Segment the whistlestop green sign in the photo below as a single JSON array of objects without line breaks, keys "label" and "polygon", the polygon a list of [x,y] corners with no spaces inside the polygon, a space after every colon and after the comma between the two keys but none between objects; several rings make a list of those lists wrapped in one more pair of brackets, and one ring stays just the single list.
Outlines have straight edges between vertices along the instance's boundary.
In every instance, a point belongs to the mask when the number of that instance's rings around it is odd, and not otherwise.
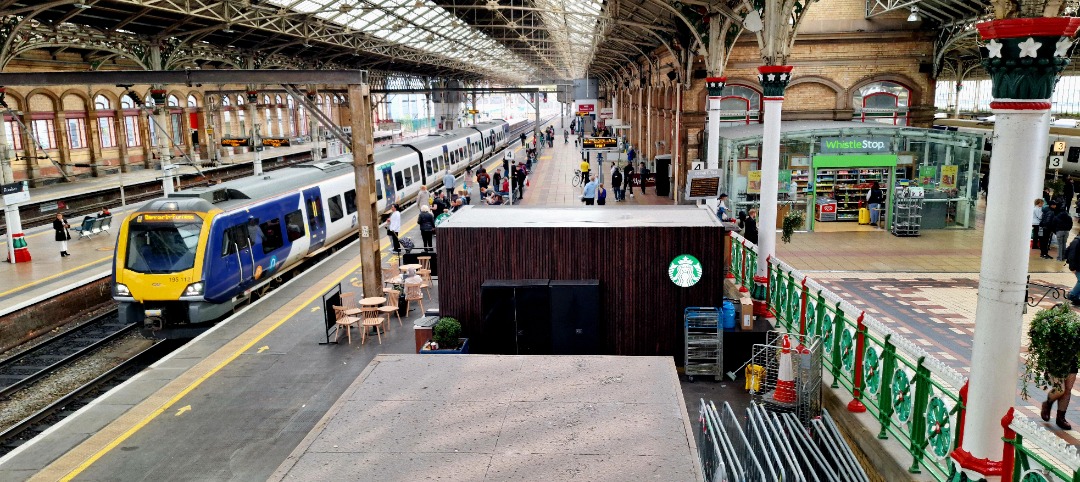
[{"label": "whistlestop green sign", "polygon": [[892,145],[891,138],[885,137],[874,137],[870,138],[854,137],[827,137],[821,139],[821,144],[820,153],[887,153],[892,152]]},{"label": "whistlestop green sign", "polygon": [[694,256],[686,254],[682,254],[675,257],[669,265],[668,274],[672,282],[681,287],[689,287],[694,285],[701,279],[702,273],[702,265]]}]

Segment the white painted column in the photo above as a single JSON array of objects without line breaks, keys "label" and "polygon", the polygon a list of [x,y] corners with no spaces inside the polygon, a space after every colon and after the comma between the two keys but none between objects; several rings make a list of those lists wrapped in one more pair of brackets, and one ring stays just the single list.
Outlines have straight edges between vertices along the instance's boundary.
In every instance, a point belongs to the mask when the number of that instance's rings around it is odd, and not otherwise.
[{"label": "white painted column", "polygon": [[1040,193],[1048,144],[1050,100],[1059,74],[1068,64],[1080,18],[1021,18],[989,21],[977,24],[982,43],[983,64],[994,82],[990,107],[996,117],[988,190],[995,195],[988,196],[967,401],[961,446],[951,455],[969,480],[984,480],[1010,470],[1003,459],[1002,421],[1016,402],[1019,368],[1017,363],[1023,332],[1023,315],[1030,254],[1028,216],[1017,216],[1014,209],[1020,205],[1029,206]]},{"label": "white painted column", "polygon": [[759,216],[757,220],[758,234],[758,251],[756,276],[767,276],[768,257],[775,255],[776,239],[775,229],[777,217],[780,128],[780,120],[782,109],[783,97],[767,97],[763,100],[765,117],[761,161],[761,179]]},{"label": "white painted column", "polygon": [[163,196],[168,196],[174,192],[174,182],[172,173],[176,170],[166,168],[173,163],[169,160],[169,142],[168,129],[170,125],[168,115],[166,92],[163,88],[155,88],[151,90],[151,95],[155,102],[152,117],[148,116],[148,122],[154,123],[155,142],[162,171]]},{"label": "white painted column", "polygon": [[[757,220],[758,234],[758,253],[755,277],[767,279],[768,257],[775,255],[776,245],[776,236],[781,118],[784,91],[790,79],[791,66],[759,66],[759,81],[763,87],[763,100],[765,117],[761,159],[761,182],[759,215]],[[759,288],[759,296],[765,295]]]},{"label": "white painted column", "polygon": [[262,151],[260,131],[260,125],[257,106],[258,97],[256,91],[249,91],[247,94],[248,98],[247,109],[250,128],[249,135],[251,139],[253,154],[253,176],[259,176],[263,173],[262,162]]},{"label": "white painted column", "polygon": [[[706,101],[707,115],[707,140],[705,169],[718,169],[720,157],[720,107],[721,93],[726,81],[726,77],[708,77],[705,82],[709,94]],[[707,204],[714,209],[717,209],[718,200],[707,200]]]},{"label": "white painted column", "polygon": [[1002,453],[1001,428],[1000,419],[1016,401],[1016,381],[1019,375],[1015,356],[1020,353],[1023,313],[1030,253],[1030,218],[1014,215],[1015,207],[1023,201],[1025,206],[1039,195],[1032,178],[1042,176],[1042,163],[1046,154],[1049,122],[1049,110],[1018,110],[992,109],[996,118],[994,135],[996,140],[990,163],[990,183],[988,189],[995,194],[988,197],[987,204],[969,386],[963,448],[976,458],[998,460]]}]

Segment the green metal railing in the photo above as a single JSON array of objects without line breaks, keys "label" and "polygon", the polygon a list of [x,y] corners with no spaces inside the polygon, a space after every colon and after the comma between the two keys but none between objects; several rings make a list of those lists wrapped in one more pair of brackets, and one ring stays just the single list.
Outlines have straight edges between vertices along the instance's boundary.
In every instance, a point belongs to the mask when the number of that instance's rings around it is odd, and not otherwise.
[{"label": "green metal railing", "polygon": [[[866,313],[777,258],[771,257],[768,264],[767,308],[776,318],[776,327],[789,333],[822,337],[823,367],[832,376],[831,388],[843,388],[854,397],[848,405],[850,411],[871,413],[880,425],[878,439],[894,438],[906,448],[911,457],[909,472],[920,473],[924,471],[938,480],[946,480],[954,469],[950,455],[961,443],[961,426],[966,394],[966,382],[960,374]],[[1037,445],[1023,446],[1023,435],[1012,436],[1007,431],[1004,439],[1012,447],[1017,464],[1010,480],[1038,481],[1039,474],[1054,474],[1049,480],[1068,480],[1080,482],[1080,459],[1075,450],[1064,446],[1052,457],[1043,456],[1050,441],[1060,440],[1033,422],[1024,428],[1028,434],[1040,434]],[[736,283],[745,289],[752,289],[756,247],[737,234],[732,234],[731,270]]]}]

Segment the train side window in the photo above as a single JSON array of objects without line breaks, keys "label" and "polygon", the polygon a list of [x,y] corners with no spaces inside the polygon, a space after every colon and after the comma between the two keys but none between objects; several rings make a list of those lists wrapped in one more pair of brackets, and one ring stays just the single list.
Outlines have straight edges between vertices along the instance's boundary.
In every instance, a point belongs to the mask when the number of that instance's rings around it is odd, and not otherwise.
[{"label": "train side window", "polygon": [[1080,146],[1070,146],[1067,158],[1067,162],[1075,163],[1080,162]]},{"label": "train side window", "polygon": [[341,196],[337,195],[328,198],[329,213],[330,215],[330,221],[333,222],[338,220],[342,218],[344,214],[342,207],[342,203]]},{"label": "train side window", "polygon": [[226,256],[237,252],[237,249],[243,249],[247,247],[249,242],[248,235],[248,231],[246,223],[242,223],[225,229],[223,240],[223,245],[222,256]]},{"label": "train side window", "polygon": [[384,196],[381,179],[377,179],[376,182],[376,188],[377,200],[382,200]]},{"label": "train side window", "polygon": [[401,173],[400,171],[395,173],[395,182],[397,190],[402,190],[404,187],[402,172]]},{"label": "train side window", "polygon": [[426,174],[430,176],[433,172],[432,167],[432,160],[429,159],[425,161],[426,163]]},{"label": "train side window", "polygon": [[414,179],[418,182],[419,182],[421,177],[420,174],[419,166],[414,166],[410,169],[412,170]]},{"label": "train side window", "polygon": [[439,155],[437,159],[437,163],[436,168],[438,171],[442,171],[444,164],[444,160],[443,156]]},{"label": "train side window", "polygon": [[303,216],[300,210],[297,210],[287,214],[286,213],[285,220],[287,235],[290,242],[303,238],[306,234],[304,224]]},{"label": "train side window", "polygon": [[[346,211],[347,214],[352,214],[357,211],[356,202],[356,193],[355,189],[346,192],[344,195]],[[379,191],[381,190],[381,184],[377,179],[376,184],[377,182],[376,190]],[[381,199],[381,193],[378,199]]]},{"label": "train side window", "polygon": [[406,169],[402,171],[404,178],[404,185],[407,186],[411,185],[413,182],[413,178],[411,169]]},{"label": "train side window", "polygon": [[276,217],[259,225],[263,237],[262,248],[264,254],[269,253],[283,246],[284,242],[282,237],[281,226],[281,221]]}]

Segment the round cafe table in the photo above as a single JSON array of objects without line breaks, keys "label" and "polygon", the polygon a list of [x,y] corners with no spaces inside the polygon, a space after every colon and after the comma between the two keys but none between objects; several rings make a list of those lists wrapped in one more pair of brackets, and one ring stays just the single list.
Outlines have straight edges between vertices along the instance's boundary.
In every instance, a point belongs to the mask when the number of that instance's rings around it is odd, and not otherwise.
[{"label": "round cafe table", "polygon": [[404,273],[407,273],[411,275],[414,274],[416,270],[421,268],[423,266],[419,264],[405,264],[407,265],[402,265],[398,268]]},{"label": "round cafe table", "polygon": [[[386,297],[368,297],[360,300],[359,301],[360,306],[365,307],[376,307],[380,306],[386,302]],[[369,331],[369,334],[374,334],[374,331]],[[377,312],[372,314],[378,314]]]}]

